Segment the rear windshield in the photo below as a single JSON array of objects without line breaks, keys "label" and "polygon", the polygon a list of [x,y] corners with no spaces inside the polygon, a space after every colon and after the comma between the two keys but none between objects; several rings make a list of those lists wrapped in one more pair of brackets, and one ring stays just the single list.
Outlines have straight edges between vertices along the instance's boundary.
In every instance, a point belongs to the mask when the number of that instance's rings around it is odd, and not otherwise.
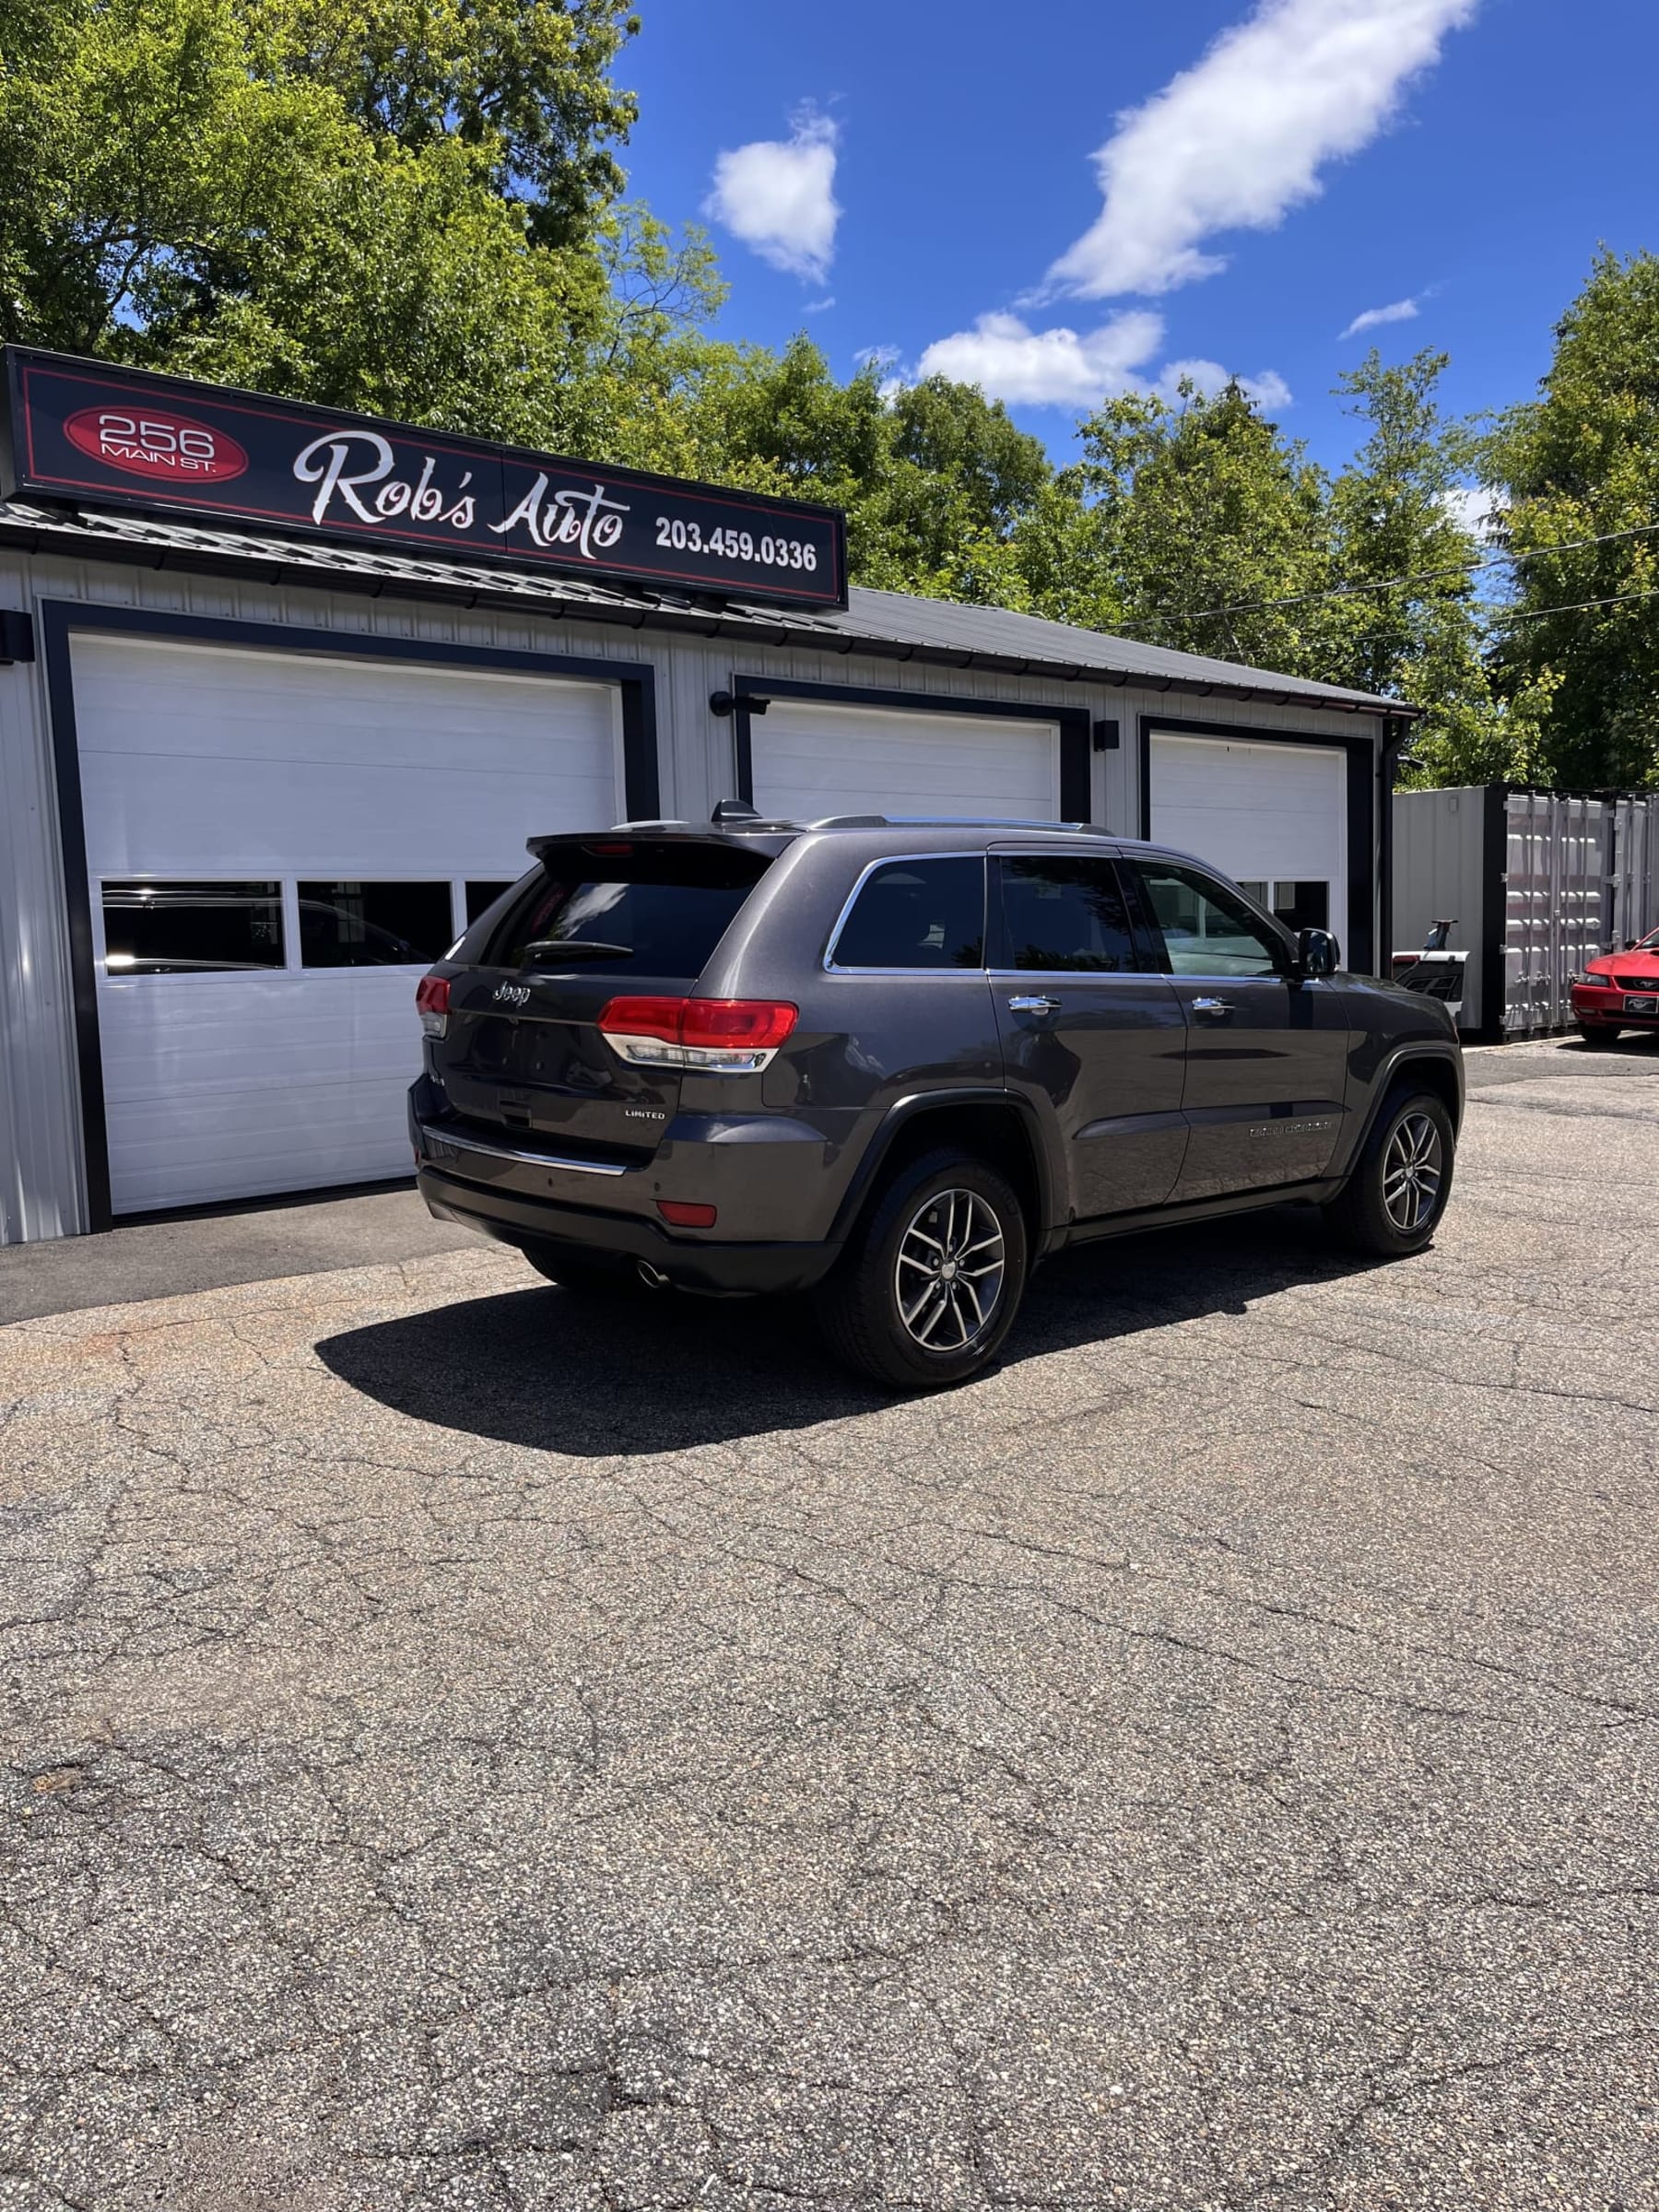
[{"label": "rear windshield", "polygon": [[713,846],[614,846],[607,841],[550,850],[511,903],[465,941],[458,957],[472,964],[505,967],[591,968],[601,973],[641,972],[656,977],[693,979],[699,974],[771,861],[765,854]]}]

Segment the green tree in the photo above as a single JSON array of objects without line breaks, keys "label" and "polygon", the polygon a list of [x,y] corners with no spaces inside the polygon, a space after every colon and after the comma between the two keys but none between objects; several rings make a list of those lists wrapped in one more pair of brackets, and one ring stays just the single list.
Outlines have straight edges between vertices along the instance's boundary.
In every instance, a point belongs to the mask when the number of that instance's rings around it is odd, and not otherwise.
[{"label": "green tree", "polygon": [[1659,259],[1641,252],[1625,261],[1604,250],[1557,330],[1554,354],[1537,399],[1508,413],[1486,453],[1489,480],[1508,502],[1502,512],[1503,542],[1517,556],[1515,591],[1494,657],[1495,679],[1511,698],[1545,707],[1539,768],[1547,779],[1572,788],[1659,785]]},{"label": "green tree", "polygon": [[250,59],[262,77],[324,85],[337,94],[347,114],[375,135],[415,153],[447,136],[482,153],[496,194],[522,210],[528,234],[538,244],[569,244],[588,233],[600,212],[621,194],[624,179],[612,149],[625,141],[638,112],[634,96],[615,87],[609,75],[624,43],[640,28],[627,0],[242,0]]},{"label": "green tree", "polygon": [[[1306,675],[1323,674],[1331,628],[1322,597],[1333,581],[1326,478],[1297,441],[1285,439],[1236,382],[1211,395],[1184,380],[1174,397],[1137,393],[1112,398],[1080,425],[1084,457],[1064,481],[1086,510],[1080,525],[1058,531],[1077,568],[1062,607],[1044,597],[1044,609],[1106,629],[1118,625],[1171,648]],[[1052,578],[1054,563],[1051,550],[1041,566]],[[1051,539],[1060,517],[1048,517]]]},{"label": "green tree", "polygon": [[[349,0],[316,17],[336,40],[325,55],[302,41],[305,18],[286,0],[12,0],[0,49],[0,334],[493,435],[578,445],[612,417],[601,390],[617,374],[607,354],[630,309],[610,288],[607,254],[624,235],[602,201],[613,173],[603,144],[630,112],[595,80],[588,135],[576,76],[608,56],[604,22],[622,35],[618,9],[487,6],[402,15],[382,0]],[[442,92],[464,69],[465,38],[488,31],[502,51],[470,103]],[[590,235],[574,244],[547,244],[538,233],[571,231],[580,202]],[[526,111],[545,93],[547,111],[533,128]],[[376,74],[346,57],[378,53]],[[435,43],[420,46],[415,34],[429,19]],[[569,66],[556,85],[555,48]]]},{"label": "green tree", "polygon": [[1441,783],[1490,781],[1528,773],[1536,731],[1518,705],[1506,710],[1494,696],[1485,660],[1478,591],[1483,553],[1460,516],[1456,499],[1473,455],[1467,433],[1441,414],[1435,390],[1449,362],[1446,355],[1427,350],[1390,366],[1373,350],[1338,385],[1370,435],[1331,488],[1332,566],[1342,594],[1326,609],[1330,679],[1411,702],[1427,712],[1412,740],[1413,781]]}]

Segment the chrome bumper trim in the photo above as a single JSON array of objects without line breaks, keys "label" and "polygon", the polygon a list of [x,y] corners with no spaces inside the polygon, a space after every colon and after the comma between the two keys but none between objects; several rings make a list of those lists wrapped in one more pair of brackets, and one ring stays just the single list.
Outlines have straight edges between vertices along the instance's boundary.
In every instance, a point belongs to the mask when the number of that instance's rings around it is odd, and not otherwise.
[{"label": "chrome bumper trim", "polygon": [[443,1147],[554,1170],[614,1178],[629,1173],[627,1166],[577,1159],[545,1152],[534,1152],[488,1144],[468,1137],[441,1131],[421,1122],[418,1125],[425,1147]]}]

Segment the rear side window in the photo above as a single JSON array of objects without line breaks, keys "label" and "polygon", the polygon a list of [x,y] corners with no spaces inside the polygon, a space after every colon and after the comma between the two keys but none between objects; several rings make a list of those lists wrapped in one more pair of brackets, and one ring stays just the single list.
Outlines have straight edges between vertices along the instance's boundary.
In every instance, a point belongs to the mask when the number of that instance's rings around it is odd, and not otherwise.
[{"label": "rear side window", "polygon": [[831,963],[838,968],[896,970],[979,969],[983,966],[985,880],[984,861],[975,857],[894,861],[877,867],[865,878],[830,950]]},{"label": "rear side window", "polygon": [[594,968],[604,973],[639,972],[655,977],[695,979],[769,865],[769,856],[728,848],[614,845],[607,842],[550,849],[519,897],[465,940],[457,957],[472,964],[510,967]]},{"label": "rear side window", "polygon": [[1002,915],[1002,947],[999,964],[1012,970],[1054,972],[1132,973],[1140,966],[1121,883],[1112,862],[1103,858],[1006,857],[997,864]]}]

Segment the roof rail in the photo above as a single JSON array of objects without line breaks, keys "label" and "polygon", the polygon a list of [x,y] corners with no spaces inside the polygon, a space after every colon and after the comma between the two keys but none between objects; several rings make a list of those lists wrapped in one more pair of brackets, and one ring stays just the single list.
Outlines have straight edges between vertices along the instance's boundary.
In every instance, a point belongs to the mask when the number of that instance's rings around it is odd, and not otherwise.
[{"label": "roof rail", "polygon": [[807,829],[941,828],[1002,829],[1077,832],[1088,831],[1094,826],[1085,822],[1021,818],[900,815],[841,815],[818,818],[805,825]]}]

